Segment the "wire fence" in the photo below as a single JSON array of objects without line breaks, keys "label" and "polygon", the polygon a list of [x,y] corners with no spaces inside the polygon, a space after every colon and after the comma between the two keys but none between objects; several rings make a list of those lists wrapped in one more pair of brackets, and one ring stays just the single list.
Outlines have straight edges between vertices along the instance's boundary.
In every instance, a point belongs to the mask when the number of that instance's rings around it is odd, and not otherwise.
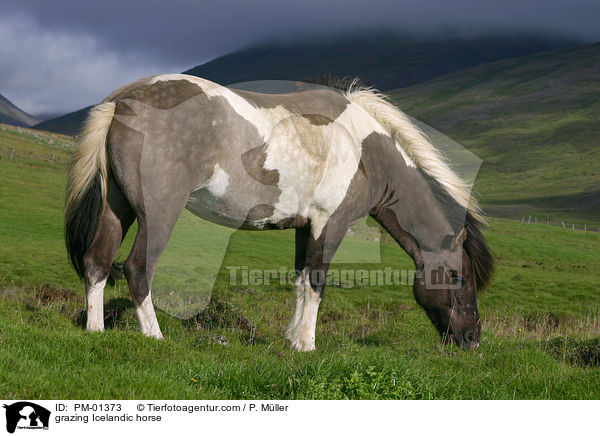
[{"label": "wire fence", "polygon": [[[600,225],[590,224],[584,222],[583,224],[579,223],[577,224],[563,220],[560,220],[560,224],[557,222],[552,222],[549,215],[545,215],[547,216],[541,218],[539,224],[558,226],[562,226],[563,229],[568,230],[575,231],[577,230],[585,232],[595,232],[600,233]],[[522,225],[538,224],[538,217],[534,215],[529,215],[527,216],[522,216],[520,222],[521,226]]]}]

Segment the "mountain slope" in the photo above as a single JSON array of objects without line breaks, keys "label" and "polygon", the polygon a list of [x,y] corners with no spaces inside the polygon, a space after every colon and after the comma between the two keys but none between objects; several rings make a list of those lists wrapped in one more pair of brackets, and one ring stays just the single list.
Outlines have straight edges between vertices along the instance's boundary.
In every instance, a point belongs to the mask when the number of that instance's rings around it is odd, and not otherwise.
[{"label": "mountain slope", "polygon": [[7,99],[0,94],[0,123],[4,123],[17,126],[26,127],[32,126],[39,123],[39,119],[23,111]]},{"label": "mountain slope", "polygon": [[[340,76],[359,76],[365,84],[373,85],[382,90],[397,88],[425,81],[441,75],[483,63],[505,58],[521,56],[572,44],[571,40],[527,36],[513,37],[493,37],[474,39],[452,39],[421,41],[390,33],[381,33],[342,38],[317,38],[307,41],[282,44],[264,44],[236,51],[184,72],[224,84],[255,80],[275,79],[284,80],[301,80],[329,74]],[[88,110],[81,110],[61,117],[46,121],[35,128],[73,135],[77,134]]]},{"label": "mountain slope", "polygon": [[74,136],[78,135],[90,109],[93,107],[89,106],[79,110],[59,117],[44,121],[33,126],[34,129],[49,131]]},{"label": "mountain slope", "polygon": [[477,188],[488,211],[494,215],[517,218],[537,214],[545,221],[545,214],[550,214],[560,221],[561,217],[575,217],[595,221],[600,226],[600,44],[592,44],[576,48],[559,50],[495,62],[445,76],[391,93],[399,107],[411,115],[441,131],[468,148],[484,160],[478,177]]},{"label": "mountain slope", "polygon": [[317,76],[329,74],[336,76],[359,76],[365,83],[383,90],[399,88],[422,82],[439,76],[487,62],[554,49],[573,42],[530,36],[506,37],[492,37],[472,39],[455,39],[417,40],[391,33],[376,34],[334,39],[321,38],[302,42],[260,45],[240,50],[195,67],[184,72],[224,84],[255,80],[275,79],[282,80],[301,80]]}]

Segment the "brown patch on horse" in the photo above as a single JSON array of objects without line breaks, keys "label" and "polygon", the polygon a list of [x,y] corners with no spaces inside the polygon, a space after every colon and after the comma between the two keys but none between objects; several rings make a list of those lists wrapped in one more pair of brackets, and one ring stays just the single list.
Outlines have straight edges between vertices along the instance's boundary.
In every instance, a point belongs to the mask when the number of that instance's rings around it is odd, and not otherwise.
[{"label": "brown patch on horse", "polygon": [[249,211],[247,215],[246,222],[250,222],[262,220],[270,217],[273,215],[275,208],[271,205],[262,204],[255,206]]},{"label": "brown patch on horse", "polygon": [[126,90],[123,94],[119,95],[119,99],[129,99],[138,101],[151,106],[157,109],[171,109],[180,104],[195,96],[203,93],[203,90],[197,85],[187,80],[171,80],[169,81],[159,81],[153,84],[144,85]]},{"label": "brown patch on horse", "polygon": [[304,114],[301,116],[309,120],[312,125],[317,126],[321,126],[330,124],[333,120],[323,115],[319,114]]},{"label": "brown patch on horse", "polygon": [[337,90],[327,88],[303,91],[286,94],[264,94],[234,89],[229,89],[240,96],[258,108],[270,109],[280,106],[292,113],[297,115],[308,114],[318,114],[331,120],[337,119],[347,108],[349,101],[343,94]]},{"label": "brown patch on horse", "polygon": [[280,229],[297,228],[301,228],[306,226],[308,222],[307,218],[300,215],[295,215],[297,216],[282,219],[274,223],[266,223],[264,229]]},{"label": "brown patch on horse", "polygon": [[267,144],[262,145],[249,150],[241,155],[241,160],[248,175],[254,179],[265,185],[273,186],[278,184],[279,180],[279,174],[277,170],[269,170],[264,167],[266,156],[266,150]]},{"label": "brown patch on horse", "polygon": [[368,178],[365,167],[362,157],[361,157],[358,168],[365,176],[368,180]]},{"label": "brown patch on horse", "polygon": [[120,100],[116,102],[115,114],[119,115],[128,116],[135,116],[137,115],[133,109],[128,105],[124,102]]}]

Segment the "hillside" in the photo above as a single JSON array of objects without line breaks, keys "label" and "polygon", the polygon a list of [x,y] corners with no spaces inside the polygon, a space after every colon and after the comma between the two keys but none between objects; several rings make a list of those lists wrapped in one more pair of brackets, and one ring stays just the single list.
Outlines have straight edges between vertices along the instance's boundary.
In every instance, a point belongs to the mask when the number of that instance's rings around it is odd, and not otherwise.
[{"label": "hillside", "polygon": [[[281,80],[303,80],[329,74],[340,76],[359,76],[365,84],[373,85],[382,90],[387,90],[412,85],[452,72],[495,60],[521,56],[575,43],[570,40],[530,36],[508,37],[494,37],[470,39],[417,40],[396,34],[383,32],[376,34],[365,34],[342,38],[322,37],[299,42],[263,44],[242,49],[190,69],[184,72],[224,84],[230,84],[244,81],[274,79]],[[77,134],[87,112],[87,108],[42,123],[35,128],[73,135]]]},{"label": "hillside", "polygon": [[20,109],[10,101],[1,95],[0,96],[0,123],[4,123],[16,126],[29,127],[34,125],[40,122],[41,120],[27,113]]},{"label": "hillside", "polygon": [[243,81],[272,79],[285,80],[300,80],[323,75],[359,77],[367,84],[386,90],[404,87],[432,79],[436,77],[484,63],[506,58],[512,58],[556,48],[572,42],[530,36],[463,39],[417,40],[390,33],[382,33],[375,35],[350,37],[339,39],[317,39],[301,42],[260,45],[240,50],[195,67],[185,72],[224,84],[230,84]]},{"label": "hillside", "polygon": [[577,48],[563,49],[485,64],[391,93],[399,107],[411,115],[443,132],[478,155],[484,161],[476,184],[487,210],[493,215],[517,218],[536,214],[543,220],[548,213],[558,224],[563,218],[574,217],[600,226],[600,44],[593,44]]},{"label": "hillside", "polygon": [[79,110],[62,116],[41,122],[33,127],[33,128],[45,131],[49,131],[74,136],[78,135],[85,119],[92,106],[87,107]]}]

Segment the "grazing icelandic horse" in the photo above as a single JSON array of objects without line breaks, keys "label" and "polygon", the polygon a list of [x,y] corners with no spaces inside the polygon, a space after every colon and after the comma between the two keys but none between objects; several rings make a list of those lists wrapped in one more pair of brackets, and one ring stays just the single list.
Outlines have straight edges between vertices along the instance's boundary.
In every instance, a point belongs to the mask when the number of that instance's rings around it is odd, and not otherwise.
[{"label": "grazing icelandic horse", "polygon": [[[324,87],[283,94],[265,94],[231,89],[194,76],[171,74],[145,78],[121,87],[90,111],[68,174],[65,213],[66,246],[73,266],[86,283],[87,330],[98,331],[104,329],[103,288],[114,276],[114,258],[131,224],[138,219],[136,240],[123,267],[143,334],[162,338],[151,298],[151,286],[155,268],[179,215],[186,207],[198,216],[229,227],[255,230],[295,228],[295,309],[285,335],[296,350],[314,350],[317,309],[324,293],[326,272],[334,254],[350,226],[371,215],[414,260],[417,271],[413,289],[416,301],[422,306],[444,340],[451,340],[464,347],[478,346],[481,328],[476,293],[489,281],[494,263],[480,229],[483,221],[476,202],[470,198],[470,188],[449,167],[438,152],[405,115],[374,90],[352,86],[344,91]],[[438,282],[428,279],[436,274]]]}]

